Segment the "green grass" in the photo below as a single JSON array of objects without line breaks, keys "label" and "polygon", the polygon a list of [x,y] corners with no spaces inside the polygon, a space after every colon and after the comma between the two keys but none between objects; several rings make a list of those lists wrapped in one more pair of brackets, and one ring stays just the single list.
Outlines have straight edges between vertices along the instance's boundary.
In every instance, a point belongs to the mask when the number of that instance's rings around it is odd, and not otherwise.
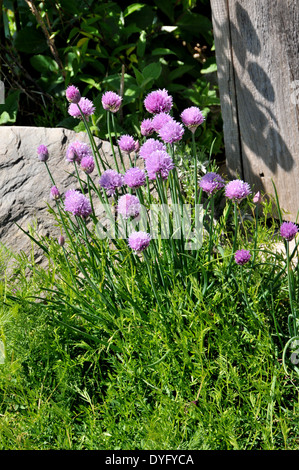
[{"label": "green grass", "polygon": [[[163,316],[151,292],[147,271],[134,269],[128,262],[114,268],[118,292],[131,293],[134,303],[126,301],[113,320],[97,295],[86,287],[80,294],[94,307],[98,305],[98,321],[88,322],[75,308],[77,295],[64,284],[63,291],[70,306],[61,303],[61,312],[44,301],[28,302],[29,296],[39,292],[50,299],[51,293],[45,290],[53,288],[53,272],[63,272],[67,265],[54,242],[50,243],[50,254],[57,257],[49,270],[34,268],[28,277],[25,258],[20,258],[11,277],[1,282],[2,303],[0,325],[6,347],[6,360],[0,367],[0,449],[182,449],[237,450],[278,449],[299,449],[297,428],[299,423],[298,376],[285,373],[281,360],[281,345],[274,326],[273,315],[286,335],[286,320],[287,282],[283,279],[279,289],[264,299],[265,283],[272,269],[270,263],[261,264],[260,269],[252,272],[248,289],[249,309],[236,284],[241,285],[239,266],[233,266],[233,277],[224,282],[222,262],[215,262],[205,289],[195,274],[190,276],[192,288],[187,292],[179,277],[173,281],[172,290],[163,301],[168,307]],[[259,236],[265,240],[270,236],[265,227]],[[18,299],[13,302],[8,300],[11,293]],[[250,270],[244,267],[245,279]]]}]

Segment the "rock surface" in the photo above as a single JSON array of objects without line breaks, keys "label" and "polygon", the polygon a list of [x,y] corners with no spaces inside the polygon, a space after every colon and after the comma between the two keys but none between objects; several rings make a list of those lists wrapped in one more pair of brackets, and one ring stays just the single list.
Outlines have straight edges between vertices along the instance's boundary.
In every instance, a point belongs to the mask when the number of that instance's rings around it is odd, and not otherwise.
[{"label": "rock surface", "polygon": [[[77,140],[89,143],[88,137],[85,132],[76,133],[73,131],[61,128],[8,127],[2,126],[0,130],[0,242],[17,254],[22,250],[29,256],[32,241],[14,224],[18,223],[24,230],[28,231],[28,225],[36,224],[37,233],[52,237],[59,236],[58,228],[54,226],[53,216],[48,213],[47,203],[54,208],[56,203],[50,198],[50,190],[53,185],[44,163],[40,162],[37,157],[37,147],[41,144],[47,145],[49,152],[49,159],[47,163],[56,184],[62,195],[69,189],[80,189],[79,184],[75,176],[75,170],[73,164],[65,160],[66,150],[69,144]],[[114,159],[109,142],[95,139],[98,147],[111,167],[115,168]],[[98,185],[98,175],[96,169],[91,175],[94,182]],[[95,204],[95,211],[100,204],[96,197]],[[36,262],[42,261],[39,253]],[[85,174],[81,177],[85,179]]]}]

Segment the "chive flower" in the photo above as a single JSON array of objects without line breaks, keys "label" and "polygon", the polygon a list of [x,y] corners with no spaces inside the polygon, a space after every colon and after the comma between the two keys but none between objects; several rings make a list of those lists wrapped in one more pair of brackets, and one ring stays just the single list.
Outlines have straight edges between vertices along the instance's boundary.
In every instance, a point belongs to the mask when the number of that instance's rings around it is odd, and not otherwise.
[{"label": "chive flower", "polygon": [[84,157],[91,157],[92,155],[92,151],[89,145],[86,143],[78,141],[73,141],[68,147],[66,151],[66,161],[71,162],[76,162],[80,163]]},{"label": "chive flower", "polygon": [[55,200],[59,199],[61,195],[60,194],[58,188],[55,186],[53,186],[50,191],[50,197],[54,200]]},{"label": "chive flower", "polygon": [[194,133],[198,126],[202,124],[203,123],[205,119],[202,113],[198,107],[193,106],[188,108],[187,108],[181,113],[181,117],[182,121],[187,128],[193,133]]},{"label": "chive flower", "polygon": [[91,174],[94,170],[95,166],[95,163],[93,157],[89,155],[87,155],[83,157],[80,164],[81,169],[87,174]]},{"label": "chive flower", "polygon": [[141,205],[139,200],[136,196],[129,194],[124,194],[119,198],[117,207],[118,213],[122,215],[124,217],[123,218],[127,219],[131,217],[137,217],[139,214],[141,209]]},{"label": "chive flower", "polygon": [[144,105],[147,111],[152,114],[157,114],[161,112],[165,112],[168,113],[172,107],[172,98],[168,93],[166,89],[159,89],[148,94],[145,99],[144,101]]},{"label": "chive flower", "polygon": [[104,109],[113,113],[116,113],[120,108],[122,101],[122,97],[120,96],[116,93],[111,91],[108,91],[103,94],[102,99],[102,105]]},{"label": "chive flower", "polygon": [[67,212],[71,212],[74,216],[78,216],[84,218],[88,217],[92,213],[92,209],[91,205],[89,201],[82,193],[77,190],[71,189],[66,192],[65,196],[64,207]]},{"label": "chive flower", "polygon": [[99,182],[100,186],[105,190],[108,196],[113,196],[115,193],[117,188],[123,186],[123,175],[120,174],[116,171],[112,169],[107,169],[109,170],[104,171],[101,176]]},{"label": "chive flower", "polygon": [[150,156],[145,160],[145,164],[147,173],[150,180],[155,180],[158,174],[162,179],[167,179],[169,172],[174,168],[174,164],[172,159],[169,154],[165,151],[161,150],[157,150],[152,152]]},{"label": "chive flower", "polygon": [[134,151],[135,151],[136,147],[136,143],[133,137],[129,135],[123,135],[118,139],[118,143],[119,147],[122,151],[127,153],[129,154]]},{"label": "chive flower", "polygon": [[89,119],[89,116],[93,115],[95,111],[95,107],[93,104],[93,102],[86,98],[82,97],[77,104],[73,103],[69,104],[68,112],[72,117],[81,119],[82,117],[80,110],[81,108],[82,113],[87,120]]},{"label": "chive flower", "polygon": [[247,250],[242,249],[237,251],[236,250],[235,257],[235,262],[239,265],[243,265],[247,263],[250,260],[251,256],[250,252]]},{"label": "chive flower", "polygon": [[152,124],[152,119],[144,119],[141,123],[140,131],[142,136],[147,136],[151,135],[154,131],[153,122]]},{"label": "chive flower", "polygon": [[199,185],[202,189],[202,190],[210,195],[217,191],[218,190],[224,187],[225,183],[223,178],[221,176],[214,172],[210,172],[208,173],[207,173],[202,177],[200,182]]},{"label": "chive flower", "polygon": [[63,246],[65,242],[65,239],[63,235],[60,235],[58,239],[58,244],[61,246]]},{"label": "chive flower", "polygon": [[167,113],[163,112],[156,114],[152,119],[152,125],[154,129],[154,131],[158,133],[163,126],[170,121],[173,121],[173,119],[171,115]]},{"label": "chive flower", "polygon": [[182,124],[172,119],[166,123],[159,131],[158,134],[163,141],[171,144],[180,140],[181,140],[182,137],[184,133],[184,129]]},{"label": "chive flower", "polygon": [[149,245],[151,240],[151,236],[147,233],[142,231],[137,231],[132,233],[131,233],[128,239],[128,244],[131,249],[135,252],[141,252],[145,250]]},{"label": "chive flower", "polygon": [[249,184],[241,180],[236,179],[231,181],[226,185],[225,190],[225,196],[235,202],[239,202],[241,201],[248,196],[251,192],[251,190]]},{"label": "chive flower", "polygon": [[45,145],[41,144],[37,149],[37,151],[38,159],[43,162],[45,162],[47,161],[49,157],[49,153],[47,147]]},{"label": "chive flower", "polygon": [[144,160],[148,158],[151,154],[153,152],[157,150],[161,150],[166,151],[166,146],[160,141],[156,139],[152,138],[146,140],[140,148],[139,152],[139,156]]},{"label": "chive flower", "polygon": [[291,222],[283,222],[280,228],[280,234],[285,240],[289,242],[289,241],[293,240],[296,235],[298,231],[298,227],[295,223]]},{"label": "chive flower", "polygon": [[137,188],[144,185],[146,181],[146,176],[145,171],[137,167],[130,167],[126,172],[124,176],[124,184],[125,184],[131,188]]},{"label": "chive flower", "polygon": [[66,96],[67,100],[71,103],[77,104],[80,102],[81,96],[80,92],[78,88],[72,85],[70,85],[66,90]]}]

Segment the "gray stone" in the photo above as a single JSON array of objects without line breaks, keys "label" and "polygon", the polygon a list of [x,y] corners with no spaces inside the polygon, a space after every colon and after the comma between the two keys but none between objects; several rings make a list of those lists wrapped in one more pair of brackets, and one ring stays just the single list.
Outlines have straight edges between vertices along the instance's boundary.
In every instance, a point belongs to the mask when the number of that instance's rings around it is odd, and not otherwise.
[{"label": "gray stone", "polygon": [[[65,157],[67,148],[70,143],[78,140],[89,143],[88,136],[85,132],[78,133],[62,128],[7,127],[3,126],[0,130],[0,242],[17,253],[23,251],[29,256],[31,248],[31,241],[14,223],[18,223],[24,230],[28,231],[28,226],[36,225],[37,233],[50,237],[58,237],[60,232],[53,219],[53,215],[48,213],[47,203],[55,209],[55,203],[50,197],[50,190],[53,185],[44,163],[39,161],[37,157],[37,147],[42,144],[47,145],[49,152],[49,158],[47,163],[56,185],[62,195],[69,189],[81,189],[75,175],[74,165],[66,161]],[[95,138],[97,147],[111,167],[115,168],[114,158],[111,150],[110,143]],[[90,175],[97,186],[99,178],[96,170]],[[94,200],[96,214],[101,203],[96,196]],[[42,261],[41,254],[37,249],[36,262]],[[125,165],[128,169],[128,160]],[[86,175],[81,175],[84,180]]]}]

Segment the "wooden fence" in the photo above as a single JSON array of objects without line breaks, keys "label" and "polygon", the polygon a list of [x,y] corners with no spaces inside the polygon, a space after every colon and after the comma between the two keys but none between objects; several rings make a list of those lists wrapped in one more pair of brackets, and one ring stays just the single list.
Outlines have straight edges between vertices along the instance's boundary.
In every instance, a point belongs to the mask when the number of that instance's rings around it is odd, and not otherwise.
[{"label": "wooden fence", "polygon": [[224,124],[224,135],[227,167],[229,178],[240,177],[250,183],[257,190],[262,190],[269,194],[273,194],[272,179],[277,188],[282,208],[289,213],[284,215],[285,220],[296,220],[299,204],[299,189],[296,185],[299,181],[299,0],[211,0],[212,15],[222,112]]}]

